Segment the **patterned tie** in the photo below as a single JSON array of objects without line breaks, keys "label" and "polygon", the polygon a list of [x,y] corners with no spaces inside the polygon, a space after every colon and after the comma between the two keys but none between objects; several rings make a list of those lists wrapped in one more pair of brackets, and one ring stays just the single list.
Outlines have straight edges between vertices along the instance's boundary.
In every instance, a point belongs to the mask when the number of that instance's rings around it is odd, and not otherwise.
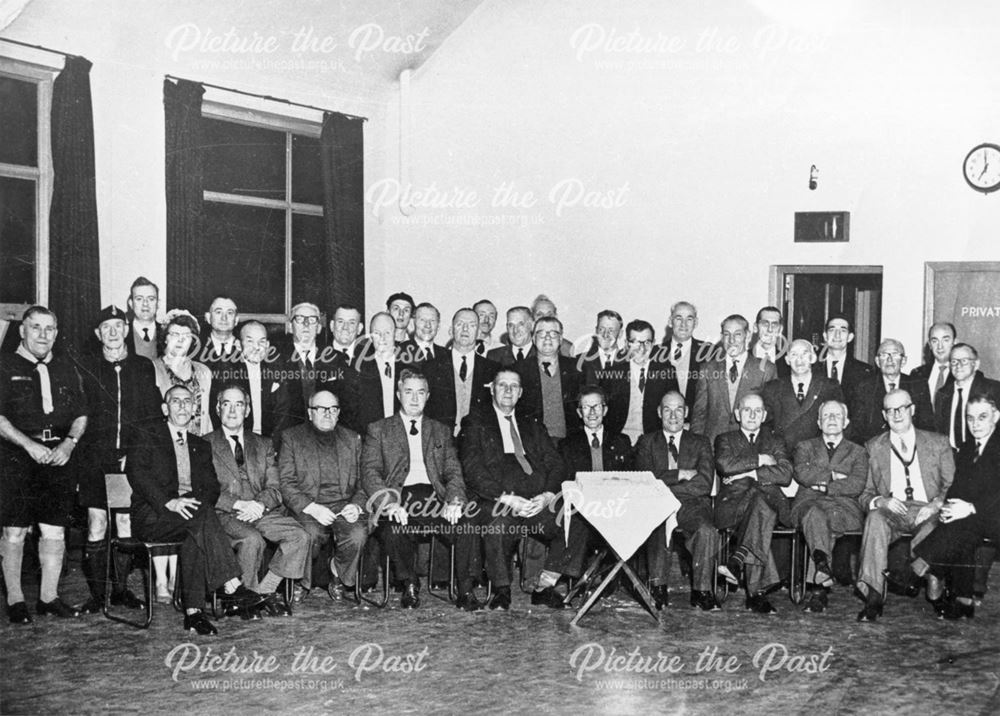
[{"label": "patterned tie", "polygon": [[419,432],[416,426],[416,420],[410,420],[410,424],[411,426],[409,432],[410,436],[415,436],[419,434]]},{"label": "patterned tie", "polygon": [[467,381],[466,380],[468,373],[467,356],[463,355],[461,360],[461,364],[458,374],[460,379],[463,383]]},{"label": "patterned tie", "polygon": [[43,409],[43,413],[47,415],[53,412],[54,408],[53,403],[50,378],[47,366],[43,361],[36,361],[36,371],[38,374]]},{"label": "patterned tie", "polygon": [[828,458],[832,458],[836,448],[835,444],[832,442],[827,442],[826,445],[827,446]]},{"label": "patterned tie", "polygon": [[598,449],[602,446],[601,445],[596,432],[595,431],[592,435],[591,447]]},{"label": "patterned tie", "polygon": [[957,390],[957,404],[954,412],[953,433],[953,447],[957,448],[961,446],[964,441],[964,421],[962,420],[963,412],[963,388],[956,386]]},{"label": "patterned tie", "polygon": [[832,380],[840,382],[839,375],[838,367],[836,362],[831,364],[831,372],[830,376]]},{"label": "patterned tie", "polygon": [[804,400],[805,396],[804,391],[804,383],[802,382],[797,383],[798,389],[796,395],[797,399],[800,405]]},{"label": "patterned tie", "polygon": [[643,393],[646,385],[646,370],[644,365],[640,370],[640,374],[638,382],[638,389],[640,393]]},{"label": "patterned tie", "polygon": [[551,377],[551,373],[550,369],[551,363],[549,362],[544,362],[542,363],[544,372],[547,377]]},{"label": "patterned tie", "polygon": [[939,368],[938,375],[935,387],[935,392],[939,390],[944,386],[948,369],[948,365],[940,365]]},{"label": "patterned tie", "polygon": [[506,414],[505,418],[509,424],[510,432],[515,451],[515,456],[525,474],[529,475],[533,474],[533,470],[530,464],[527,460],[523,449],[523,445],[515,425],[511,416]]},{"label": "patterned tie", "polygon": [[729,372],[729,378],[731,383],[735,383],[739,377],[738,370],[735,359],[731,364]]},{"label": "patterned tie", "polygon": [[234,443],[234,455],[237,466],[242,467],[245,465],[245,456],[244,449],[241,443],[238,435],[232,435],[230,436]]},{"label": "patterned tie", "polygon": [[673,361],[676,363],[681,359],[682,355],[682,348],[680,343],[676,343],[675,350],[673,356]]},{"label": "patterned tie", "polygon": [[183,446],[185,443],[185,435],[183,431],[177,431],[176,434],[177,435],[176,442],[179,445]]},{"label": "patterned tie", "polygon": [[975,444],[976,444],[976,451],[973,460],[974,464],[981,457],[982,443],[978,439]]},{"label": "patterned tie", "polygon": [[675,436],[671,434],[668,438],[668,450],[671,456],[675,463],[678,463],[679,454],[675,440]]}]

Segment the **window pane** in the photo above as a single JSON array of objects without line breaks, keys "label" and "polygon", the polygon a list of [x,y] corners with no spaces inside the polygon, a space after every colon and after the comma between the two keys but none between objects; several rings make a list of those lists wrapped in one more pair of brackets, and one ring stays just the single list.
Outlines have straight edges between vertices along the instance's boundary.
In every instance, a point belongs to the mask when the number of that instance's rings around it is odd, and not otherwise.
[{"label": "window pane", "polygon": [[35,271],[36,255],[36,236],[35,181],[0,177],[0,302],[33,304],[36,300]]},{"label": "window pane", "polygon": [[[292,257],[293,261],[292,280],[292,304],[305,301],[321,304],[324,291],[323,217],[294,214],[292,222]],[[334,306],[321,306],[322,310],[329,312],[334,310]]]},{"label": "window pane", "polygon": [[284,313],[285,259],[284,226],[285,211],[210,202],[205,202],[203,231],[209,280],[201,306],[189,307],[198,316],[206,310],[213,295],[221,293],[231,296],[242,312]]},{"label": "window pane", "polygon": [[323,189],[321,167],[320,139],[297,135],[293,135],[292,144],[292,189],[293,201],[297,202],[321,205]]},{"label": "window pane", "polygon": [[38,122],[37,109],[37,84],[0,76],[0,162],[37,167]]},{"label": "window pane", "polygon": [[206,118],[203,123],[203,146],[204,190],[281,200],[285,200],[285,133],[277,131]]}]

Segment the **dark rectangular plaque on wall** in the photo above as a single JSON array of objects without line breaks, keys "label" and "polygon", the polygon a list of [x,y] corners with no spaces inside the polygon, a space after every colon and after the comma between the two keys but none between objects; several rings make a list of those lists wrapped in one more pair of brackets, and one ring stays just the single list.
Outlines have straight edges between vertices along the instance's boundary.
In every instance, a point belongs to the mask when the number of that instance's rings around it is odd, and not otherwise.
[{"label": "dark rectangular plaque on wall", "polygon": [[807,242],[811,243],[824,242],[849,242],[849,229],[850,213],[846,211],[836,211],[834,212],[795,212],[794,231],[794,242]]}]

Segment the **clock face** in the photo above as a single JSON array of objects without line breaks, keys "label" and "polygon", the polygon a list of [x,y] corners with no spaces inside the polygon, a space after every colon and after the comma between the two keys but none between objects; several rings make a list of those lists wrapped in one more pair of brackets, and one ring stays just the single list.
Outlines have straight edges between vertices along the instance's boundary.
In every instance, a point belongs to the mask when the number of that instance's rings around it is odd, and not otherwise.
[{"label": "clock face", "polygon": [[984,143],[972,149],[964,160],[963,168],[965,179],[972,188],[983,193],[988,193],[1000,189],[1000,146],[988,143]]}]

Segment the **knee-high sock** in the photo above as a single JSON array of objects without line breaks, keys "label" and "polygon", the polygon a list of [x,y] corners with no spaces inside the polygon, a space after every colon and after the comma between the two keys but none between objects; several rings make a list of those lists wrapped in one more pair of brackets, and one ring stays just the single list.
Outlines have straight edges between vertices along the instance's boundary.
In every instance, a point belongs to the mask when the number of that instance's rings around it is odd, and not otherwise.
[{"label": "knee-high sock", "polygon": [[2,570],[7,590],[7,601],[9,605],[24,601],[21,583],[21,576],[24,542],[13,542],[4,537],[0,541],[0,560],[2,560]]},{"label": "knee-high sock", "polygon": [[50,602],[58,596],[58,585],[63,565],[63,559],[65,552],[65,539],[54,539],[42,537],[38,543],[39,560],[41,565],[41,583],[39,599],[44,602]]},{"label": "knee-high sock", "polygon": [[88,541],[86,547],[86,558],[83,564],[84,572],[92,597],[99,602],[104,600],[107,551],[103,540]]}]

